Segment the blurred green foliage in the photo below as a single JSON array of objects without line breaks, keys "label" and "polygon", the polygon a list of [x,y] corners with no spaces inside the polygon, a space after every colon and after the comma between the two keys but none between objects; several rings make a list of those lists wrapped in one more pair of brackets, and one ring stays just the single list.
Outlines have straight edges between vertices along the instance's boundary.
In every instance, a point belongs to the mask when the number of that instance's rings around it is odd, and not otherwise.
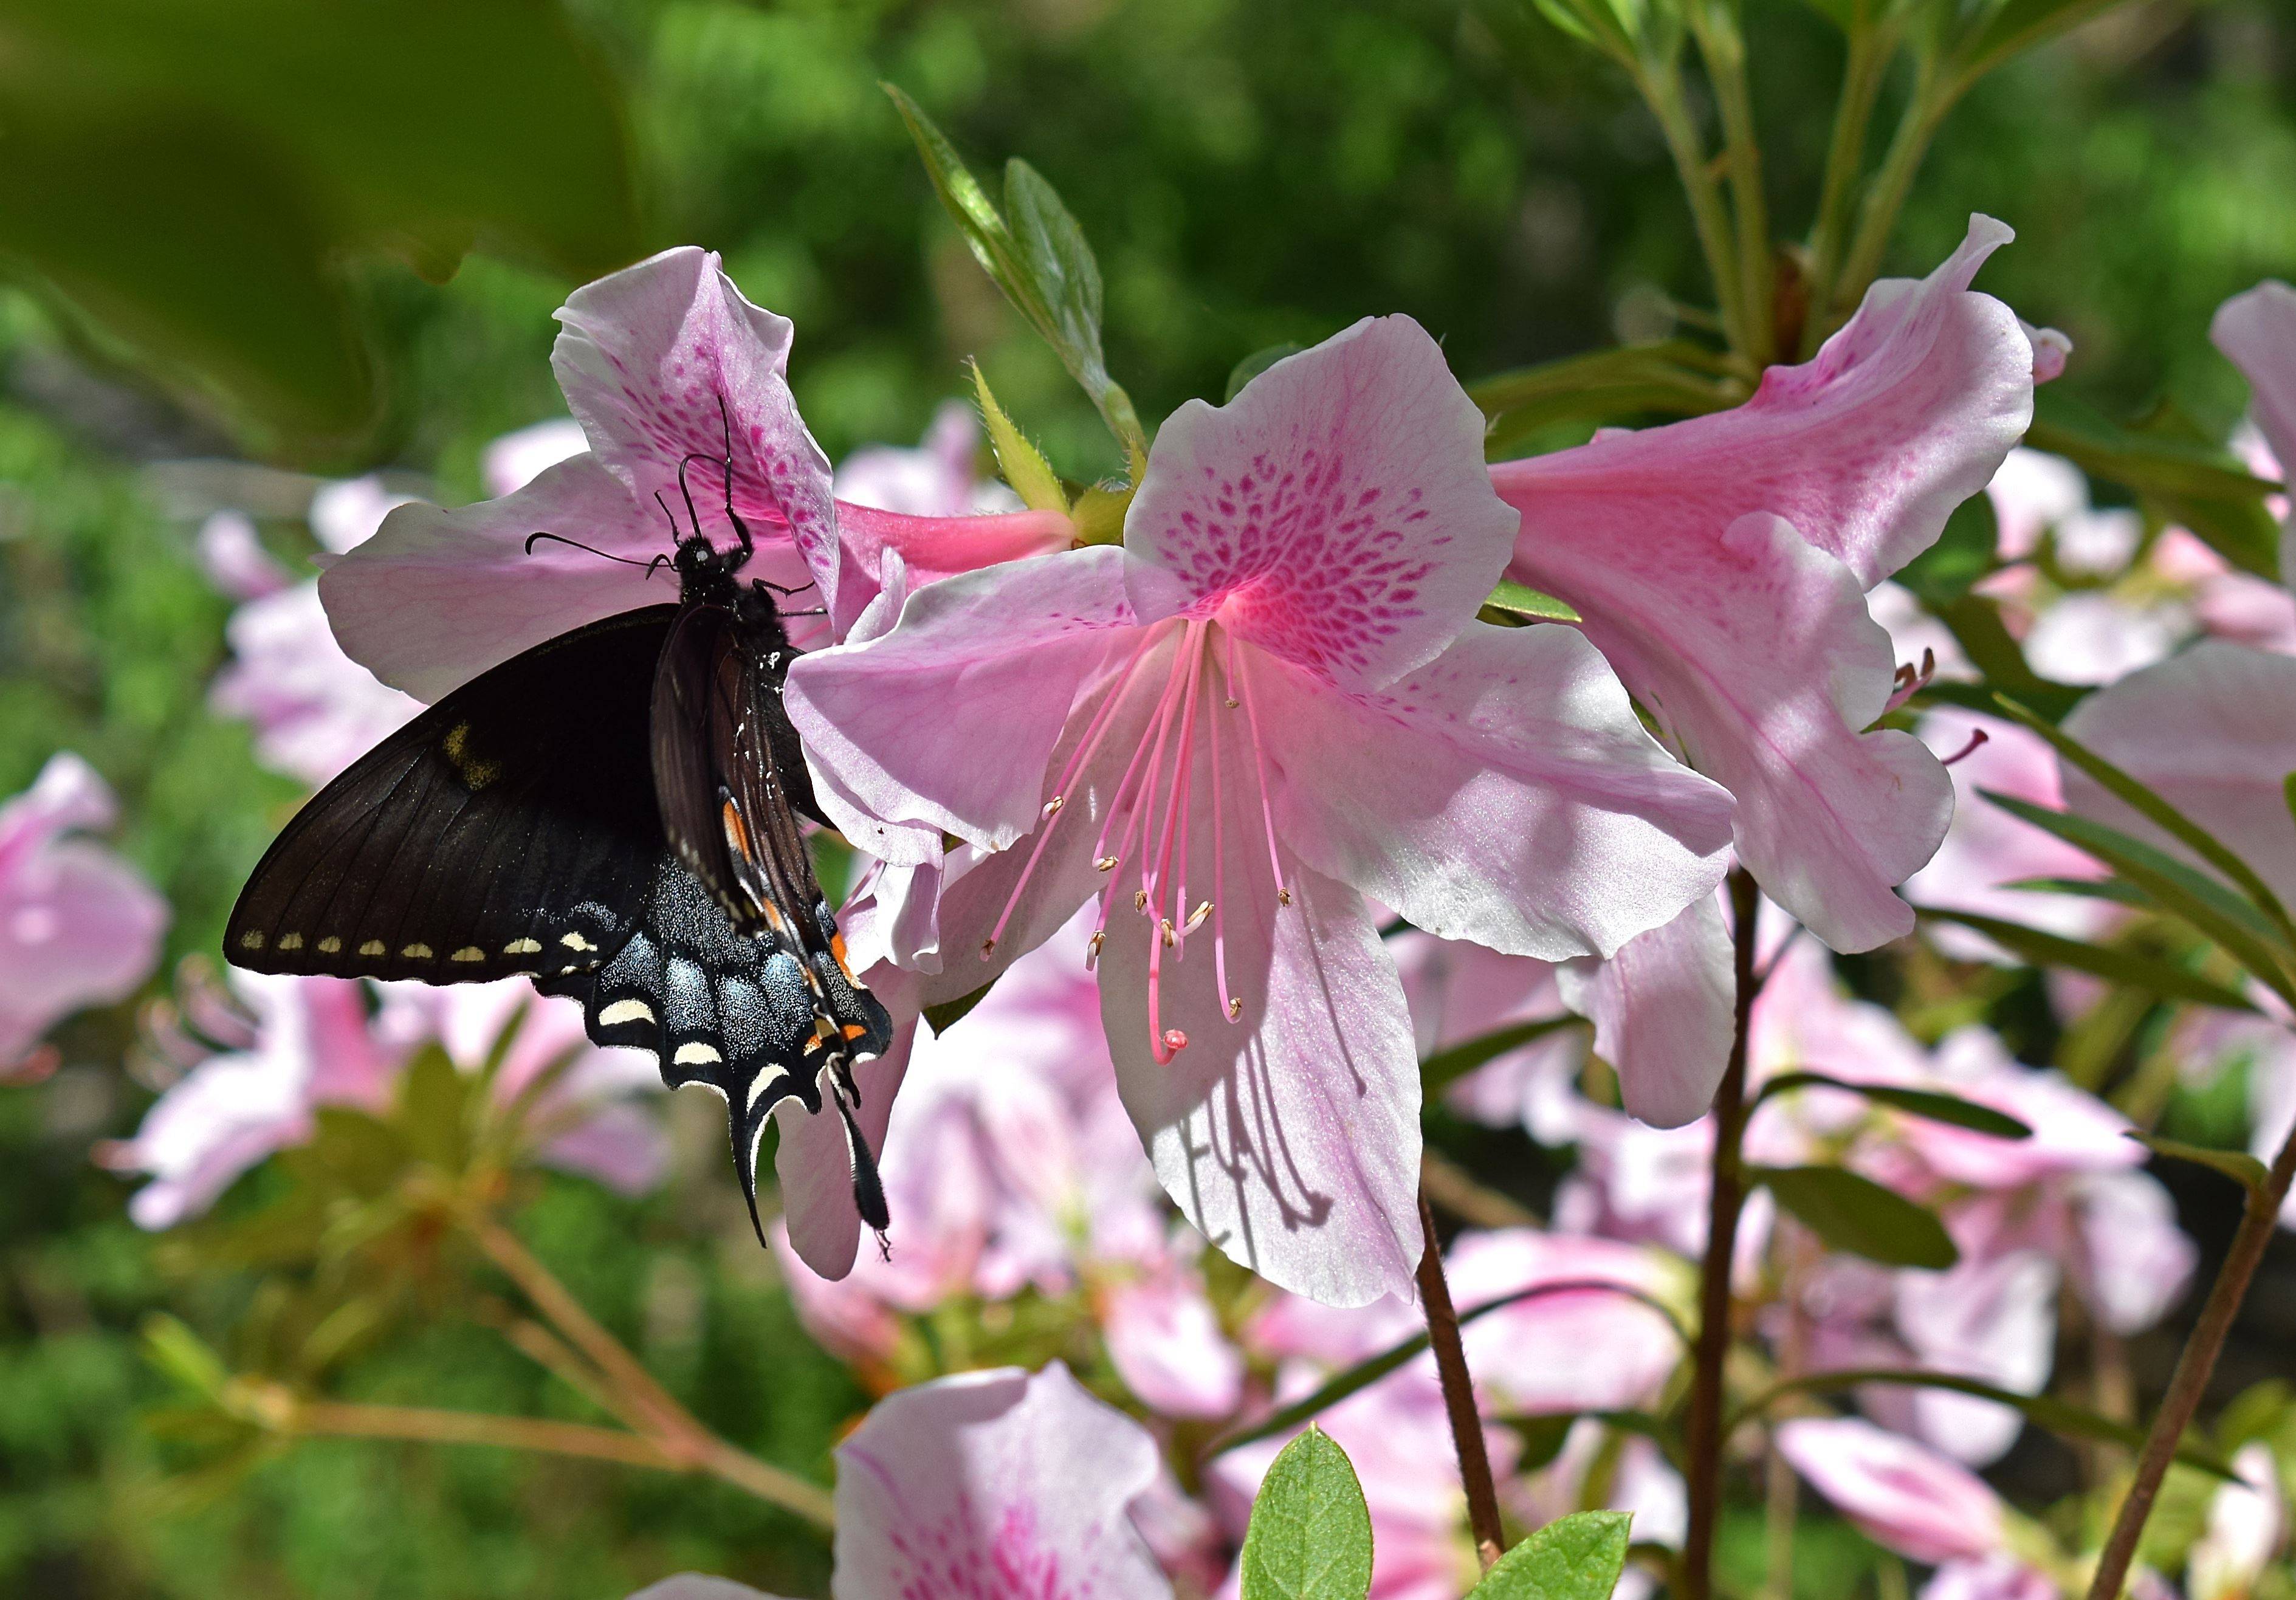
[{"label": "blurred green foliage", "polygon": [[[1059,190],[1095,248],[1105,283],[1107,363],[1150,423],[1190,395],[1219,398],[1239,359],[1380,311],[1408,311],[1442,338],[1465,378],[1674,330],[1668,300],[1700,298],[1699,260],[1662,144],[1627,86],[1516,0],[1379,0],[1347,7],[1242,0],[603,0],[419,8],[386,24],[291,0],[105,8],[0,0],[0,242],[50,275],[0,294],[0,795],[15,792],[56,748],[85,752],[123,792],[122,847],[175,901],[171,957],[211,951],[224,908],[296,792],[253,766],[246,733],[204,709],[227,611],[190,559],[193,506],[152,463],[272,448],[338,472],[386,465],[468,497],[488,439],[560,410],[546,364],[554,308],[578,277],[671,242],[716,247],[750,297],[797,319],[791,380],[826,448],[914,439],[976,353],[1007,410],[1074,480],[1119,464],[1091,405],[983,277],[941,212],[881,79],[911,93],[980,171],[1021,156]],[[827,1551],[800,1527],[726,1489],[585,1464],[407,1446],[309,1445],[259,1464],[229,1492],[169,1476],[183,1461],[135,1421],[168,1392],[137,1344],[144,1318],[168,1307],[220,1343],[248,1314],[246,1284],[180,1276],[169,1249],[122,1220],[120,1183],[87,1164],[89,1141],[130,1131],[150,1095],[119,1071],[134,1028],[124,1009],[70,1024],[55,1079],[0,1095],[0,1592],[51,1597],[606,1600],[685,1565],[799,1594],[824,1592]],[[1982,209],[2019,228],[1982,283],[2077,341],[2069,393],[2123,420],[2165,395],[2220,432],[2243,390],[2204,338],[2214,306],[2266,275],[2296,275],[2296,15],[2275,0],[2144,0],[1986,80],[1945,126],[1889,264],[1923,271]],[[827,1448],[865,1398],[804,1336],[724,1185],[714,1118],[683,1114],[680,1177],[644,1203],[555,1178],[520,1222],[537,1251],[685,1399],[740,1445],[825,1481]],[[1748,6],[1755,97],[1777,213],[1798,226],[1815,197],[1841,47],[1820,12],[1786,0]],[[452,1317],[351,1362],[346,1395],[554,1415],[578,1406],[487,1330]],[[1848,1547],[1808,1553],[1805,1575],[1865,1565]],[[309,547],[283,508],[265,529],[283,551]],[[262,1175],[226,1200],[229,1215],[260,1203]],[[114,149],[55,142],[92,125]]]}]

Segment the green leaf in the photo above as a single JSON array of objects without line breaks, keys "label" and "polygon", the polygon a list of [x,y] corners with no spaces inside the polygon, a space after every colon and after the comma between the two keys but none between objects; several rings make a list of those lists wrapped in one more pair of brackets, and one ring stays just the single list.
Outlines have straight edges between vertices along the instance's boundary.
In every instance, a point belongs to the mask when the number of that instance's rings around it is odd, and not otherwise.
[{"label": "green leaf", "polygon": [[344,7],[329,0],[235,0],[228,5],[177,5],[167,0],[14,0],[0,21],[0,124],[8,131],[9,181],[0,187],[0,251],[36,273],[78,311],[184,382],[219,398],[271,446],[337,455],[357,444],[381,414],[381,379],[368,351],[371,305],[348,267],[386,251],[442,282],[476,244],[577,280],[599,275],[643,252],[621,94],[581,31],[561,5],[431,0]]},{"label": "green leaf", "polygon": [[1680,416],[1702,414],[1733,406],[1746,398],[1747,387],[1719,357],[1690,341],[1679,340],[1588,353],[1494,376],[1469,385],[1469,392],[1489,421],[1486,452],[1501,457],[1542,430],[1564,421],[1617,422],[1651,414]]},{"label": "green leaf", "polygon": [[1253,1506],[1241,1556],[1242,1600],[1365,1600],[1371,1584],[1373,1547],[1370,1518],[1362,1489],[1344,1450],[1312,1426],[1280,1453],[1267,1473]]},{"label": "green leaf", "polygon": [[1431,1054],[1422,1063],[1423,1096],[1431,1099],[1458,1079],[1498,1056],[1562,1029],[1588,1026],[1584,1019],[1572,1014],[1562,1015],[1509,1025]]},{"label": "green leaf", "polygon": [[2215,940],[2258,978],[2296,1005],[2296,989],[2274,948],[2277,936],[2255,908],[2217,880],[2120,831],[2071,814],[2052,810],[1990,791],[1980,792],[1989,801],[2073,844],[2112,868],[2154,900],[2163,911],[2185,920],[2204,935]]},{"label": "green leaf", "polygon": [[1972,81],[2013,56],[2075,27],[2124,0],[2008,0],[1989,13],[1983,24],[1961,46],[1956,53],[1963,64],[1963,82]]},{"label": "green leaf", "polygon": [[1809,1087],[1824,1087],[1855,1093],[1868,1100],[1912,1115],[2005,1139],[2029,1138],[2033,1131],[2028,1124],[2004,1112],[1941,1092],[1845,1080],[1819,1071],[1798,1071],[1782,1074],[1765,1082],[1753,1103],[1757,1105],[1778,1094]]},{"label": "green leaf", "polygon": [[1505,1554],[1469,1594],[1470,1600],[1610,1600],[1621,1576],[1629,1547],[1631,1514],[1611,1511],[1588,1511],[1562,1517],[1545,1525]]},{"label": "green leaf", "polygon": [[1146,439],[1129,398],[1106,371],[1101,340],[1103,290],[1097,265],[1082,231],[1050,185],[1017,157],[1007,164],[1004,211],[1000,212],[944,135],[918,104],[895,85],[882,85],[906,122],[937,193],[982,267],[1086,390],[1130,459],[1134,483],[1144,467]]},{"label": "green leaf", "polygon": [[2161,959],[2126,949],[2069,939],[2012,922],[1970,913],[1918,907],[1916,914],[1921,920],[1952,923],[1980,932],[2028,964],[2038,967],[2059,967],[2080,972],[2161,997],[2238,1011],[2256,1009],[2241,993]]},{"label": "green leaf", "polygon": [[1958,1251],[1934,1212],[1860,1175],[1835,1167],[1804,1166],[1785,1169],[1749,1167],[1749,1182],[1768,1186],[1780,1206],[1811,1229],[1828,1246],[1887,1265],[1943,1270],[1957,1262]]},{"label": "green leaf", "polygon": [[[1910,1368],[1857,1368],[1813,1373],[1781,1382],[1753,1398],[1724,1423],[1725,1439],[1745,1421],[1766,1413],[1779,1400],[1798,1394],[1842,1391],[1869,1385],[1890,1385],[1945,1390],[1989,1400],[2015,1409],[2037,1425],[2062,1438],[2111,1443],[2131,1452],[2141,1451],[2147,1440],[2147,1431],[2046,1396],[2025,1395],[1953,1374]],[[2223,1480],[2235,1476],[2219,1454],[2202,1441],[2189,1440],[2177,1452],[2177,1460]]]},{"label": "green leaf", "polygon": [[923,1018],[938,1036],[966,1015],[988,996],[996,982],[992,981],[955,999],[923,1007]]},{"label": "green leaf", "polygon": [[2054,725],[2045,721],[2005,695],[2000,697],[2001,705],[2012,717],[2046,740],[2059,754],[2117,799],[2185,846],[2237,886],[2288,939],[2296,940],[2296,931],[2275,892],[2245,860],[2140,781],[2117,767]]},{"label": "green leaf", "polygon": [[1484,603],[1488,606],[1532,619],[1577,623],[1584,619],[1566,602],[1512,580],[1502,578]]},{"label": "green leaf", "polygon": [[1959,598],[1995,568],[1998,544],[1997,521],[1988,496],[1981,491],[1963,502],[1952,513],[1938,540],[1896,575],[1898,581],[1930,606],[1940,605]]},{"label": "green leaf", "polygon": [[459,1169],[465,1149],[471,1082],[439,1046],[430,1044],[418,1050],[400,1076],[398,1092],[398,1123],[418,1159],[448,1170]]},{"label": "green leaf", "polygon": [[212,1399],[220,1396],[230,1381],[231,1372],[215,1350],[188,1325],[174,1316],[162,1313],[147,1317],[142,1330],[147,1359],[188,1390]]},{"label": "green leaf", "polygon": [[2245,1152],[2204,1147],[2159,1136],[2139,1130],[2130,1130],[2128,1136],[2161,1157],[2210,1168],[2233,1179],[2251,1194],[2261,1196],[2267,1189],[2270,1176],[2263,1162]]},{"label": "green leaf", "polygon": [[1249,382],[1279,361],[1301,351],[1306,348],[1296,341],[1286,341],[1254,351],[1239,361],[1232,370],[1226,385],[1223,404],[1232,403]]},{"label": "green leaf", "polygon": [[1069,513],[1069,500],[1057,475],[1041,452],[1024,436],[997,402],[977,360],[972,366],[978,402],[1001,474],[1029,508]]}]

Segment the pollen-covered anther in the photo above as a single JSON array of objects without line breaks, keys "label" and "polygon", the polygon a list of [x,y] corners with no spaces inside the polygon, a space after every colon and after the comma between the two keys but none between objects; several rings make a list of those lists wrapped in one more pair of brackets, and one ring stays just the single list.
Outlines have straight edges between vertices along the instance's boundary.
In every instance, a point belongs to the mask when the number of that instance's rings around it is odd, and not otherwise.
[{"label": "pollen-covered anther", "polygon": [[1226,709],[1234,710],[1239,708],[1242,702],[1239,699],[1233,697],[1227,697],[1225,702]]},{"label": "pollen-covered anther", "polygon": [[1149,897],[1145,889],[1135,891],[1134,903],[1136,910],[1144,911],[1147,907]]},{"label": "pollen-covered anther", "polygon": [[1177,943],[1176,930],[1169,917],[1160,920],[1160,935],[1163,946],[1168,948],[1173,948]]},{"label": "pollen-covered anther", "polygon": [[1279,884],[1277,893],[1278,903],[1282,906],[1290,906],[1292,902],[1292,897],[1289,888]]},{"label": "pollen-covered anther", "polygon": [[1096,858],[1095,862],[1095,868],[1102,873],[1112,872],[1119,864],[1119,858],[1114,856],[1103,856]]},{"label": "pollen-covered anther", "polygon": [[983,940],[980,949],[980,958],[985,961],[993,959],[998,942],[996,938],[992,937]]},{"label": "pollen-covered anther", "polygon": [[1085,961],[1086,969],[1089,972],[1095,969],[1106,939],[1104,931],[1095,931],[1088,940]]},{"label": "pollen-covered anther", "polygon": [[1059,812],[1064,805],[1064,796],[1056,794],[1045,804],[1040,816],[1048,819]]},{"label": "pollen-covered anther", "polygon": [[1231,997],[1227,1003],[1226,1011],[1230,1022],[1240,1022],[1243,1012],[1243,1003],[1240,997]]},{"label": "pollen-covered anther", "polygon": [[1184,933],[1194,931],[1206,921],[1214,907],[1210,900],[1204,900],[1198,905],[1186,919],[1181,930]]}]

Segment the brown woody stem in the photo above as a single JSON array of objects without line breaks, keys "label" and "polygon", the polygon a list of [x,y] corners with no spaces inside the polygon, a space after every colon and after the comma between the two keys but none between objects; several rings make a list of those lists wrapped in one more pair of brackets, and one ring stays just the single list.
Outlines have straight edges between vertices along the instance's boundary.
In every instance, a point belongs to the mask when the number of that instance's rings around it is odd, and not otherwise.
[{"label": "brown woody stem", "polygon": [[1447,1419],[1453,1435],[1467,1501],[1470,1526],[1482,1566],[1488,1571],[1505,1548],[1494,1479],[1462,1343],[1460,1325],[1443,1270],[1432,1212],[1423,1187],[1418,1204],[1425,1243],[1417,1275],[1431,1348],[1435,1355]]}]

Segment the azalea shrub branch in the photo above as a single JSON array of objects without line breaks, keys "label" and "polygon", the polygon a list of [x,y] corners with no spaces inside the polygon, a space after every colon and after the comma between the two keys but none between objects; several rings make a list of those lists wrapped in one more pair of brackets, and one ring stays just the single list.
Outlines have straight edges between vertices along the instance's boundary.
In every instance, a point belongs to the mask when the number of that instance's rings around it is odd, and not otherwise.
[{"label": "azalea shrub branch", "polygon": [[1430,1343],[1433,1350],[1447,1419],[1457,1456],[1467,1503],[1469,1524],[1481,1565],[1488,1571],[1506,1548],[1495,1481],[1462,1340],[1460,1324],[1445,1275],[1433,1213],[1423,1188],[1417,1206],[1426,1241],[1417,1276]]}]

